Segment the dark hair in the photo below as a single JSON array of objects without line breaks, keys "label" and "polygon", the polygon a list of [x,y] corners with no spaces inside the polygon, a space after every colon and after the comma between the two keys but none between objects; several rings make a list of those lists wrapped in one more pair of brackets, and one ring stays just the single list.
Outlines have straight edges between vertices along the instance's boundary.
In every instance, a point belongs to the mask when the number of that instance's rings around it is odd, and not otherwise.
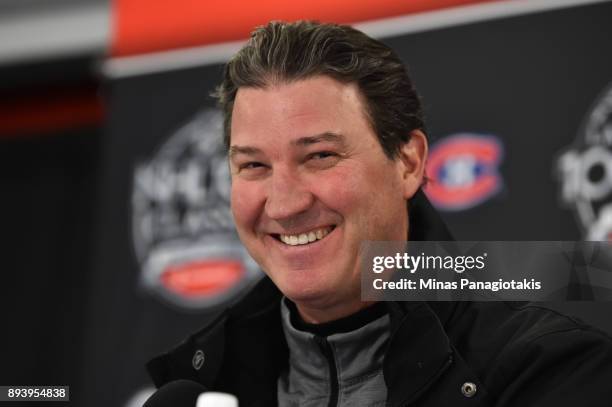
[{"label": "dark hair", "polygon": [[385,153],[390,159],[394,159],[400,146],[407,141],[412,130],[424,128],[423,116],[421,104],[403,63],[392,49],[380,42],[349,26],[305,21],[292,23],[271,22],[254,30],[248,43],[226,64],[223,80],[215,94],[224,112],[224,134],[225,144],[229,149],[232,112],[237,91],[241,87],[265,87],[274,83],[304,79],[317,75],[326,75],[344,83],[356,83],[366,102],[366,115]]}]

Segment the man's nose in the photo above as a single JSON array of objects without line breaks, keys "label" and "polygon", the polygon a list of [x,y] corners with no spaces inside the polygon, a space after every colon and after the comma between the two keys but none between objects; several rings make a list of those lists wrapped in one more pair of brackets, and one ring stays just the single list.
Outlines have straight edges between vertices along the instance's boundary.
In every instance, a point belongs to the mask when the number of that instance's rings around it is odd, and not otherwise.
[{"label": "man's nose", "polygon": [[273,172],[267,195],[265,207],[266,215],[270,218],[276,220],[285,220],[290,219],[305,212],[312,207],[314,200],[314,196],[304,181],[300,179],[299,175],[290,170],[280,169]]}]

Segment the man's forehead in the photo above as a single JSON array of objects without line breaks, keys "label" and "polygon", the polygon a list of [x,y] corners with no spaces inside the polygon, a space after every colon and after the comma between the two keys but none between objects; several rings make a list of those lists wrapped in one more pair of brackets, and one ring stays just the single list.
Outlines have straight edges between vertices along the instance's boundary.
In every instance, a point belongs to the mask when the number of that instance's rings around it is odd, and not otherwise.
[{"label": "man's forehead", "polygon": [[[328,76],[319,75],[312,77],[293,81],[277,82],[261,87],[240,87],[236,95],[233,108],[233,115],[239,114],[244,115],[258,115],[264,111],[271,114],[282,116],[297,116],[312,113],[329,113],[329,109],[336,107],[340,104],[345,108],[362,109],[364,105],[361,93],[356,83],[343,83]],[[339,112],[339,108],[334,110]]]},{"label": "man's forehead", "polygon": [[232,139],[230,144],[245,144],[245,140],[252,141],[272,133],[285,140],[290,139],[295,144],[305,145],[311,143],[325,141],[339,142],[339,135],[347,136],[354,124],[369,124],[357,86],[353,84],[345,84],[326,76],[315,77],[286,83],[276,83],[263,88],[243,87],[238,90],[232,113],[231,130]]}]

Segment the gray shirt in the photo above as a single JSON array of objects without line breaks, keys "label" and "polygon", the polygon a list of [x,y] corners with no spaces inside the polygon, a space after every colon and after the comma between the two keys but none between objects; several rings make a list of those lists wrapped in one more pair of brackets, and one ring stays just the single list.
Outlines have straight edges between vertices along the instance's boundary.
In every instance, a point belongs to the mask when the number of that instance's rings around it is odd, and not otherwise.
[{"label": "gray shirt", "polygon": [[382,368],[384,355],[389,337],[389,316],[386,314],[352,331],[332,334],[326,337],[321,337],[309,332],[296,329],[291,322],[291,312],[283,298],[281,305],[283,327],[289,350],[289,367],[280,376],[278,382],[278,404],[282,407],[293,407],[328,406],[331,399],[337,399],[336,406],[346,407],[350,406],[369,407],[385,405],[387,390],[384,380]]}]

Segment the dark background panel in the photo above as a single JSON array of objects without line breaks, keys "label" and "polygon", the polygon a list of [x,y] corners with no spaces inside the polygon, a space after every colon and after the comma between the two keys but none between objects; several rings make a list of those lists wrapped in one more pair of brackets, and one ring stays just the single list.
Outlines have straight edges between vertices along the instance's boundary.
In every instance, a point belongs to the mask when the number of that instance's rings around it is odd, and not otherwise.
[{"label": "dark background panel", "polygon": [[41,384],[60,385],[76,383],[84,338],[83,334],[88,298],[86,283],[89,277],[93,218],[94,181],[97,169],[97,153],[101,132],[93,127],[65,131],[53,134],[23,136],[8,140],[0,140],[0,183],[1,187],[0,222],[2,226],[2,268],[3,281],[0,285],[0,318],[3,323],[0,380],[3,385]]},{"label": "dark background panel", "polygon": [[498,20],[395,38],[386,40],[400,55],[408,65],[425,105],[430,138],[433,143],[445,136],[459,132],[470,132],[494,135],[502,139],[506,155],[500,168],[506,185],[505,192],[485,204],[464,212],[445,213],[444,217],[461,240],[489,239],[508,240],[569,240],[581,238],[572,211],[560,207],[560,186],[554,174],[556,156],[573,143],[585,115],[597,96],[612,79],[612,58],[606,50],[612,33],[609,22],[612,11],[612,4],[600,4]]},{"label": "dark background panel", "polygon": [[[220,309],[186,310],[169,305],[142,287],[139,281],[140,268],[135,255],[131,229],[131,200],[133,171],[138,164],[154,155],[170,135],[192,118],[203,107],[215,105],[210,95],[221,75],[221,66],[213,66],[119,80],[106,85],[105,94],[110,109],[105,131],[105,142],[101,150],[103,164],[97,190],[95,249],[91,259],[91,277],[89,283],[92,294],[91,308],[87,311],[90,317],[86,326],[86,357],[82,357],[82,377],[78,386],[84,389],[82,402],[86,405],[119,405],[132,396],[138,388],[151,385],[143,366],[150,358],[182,340],[187,334],[205,325]],[[108,388],[112,388],[113,392],[104,392]]]}]

